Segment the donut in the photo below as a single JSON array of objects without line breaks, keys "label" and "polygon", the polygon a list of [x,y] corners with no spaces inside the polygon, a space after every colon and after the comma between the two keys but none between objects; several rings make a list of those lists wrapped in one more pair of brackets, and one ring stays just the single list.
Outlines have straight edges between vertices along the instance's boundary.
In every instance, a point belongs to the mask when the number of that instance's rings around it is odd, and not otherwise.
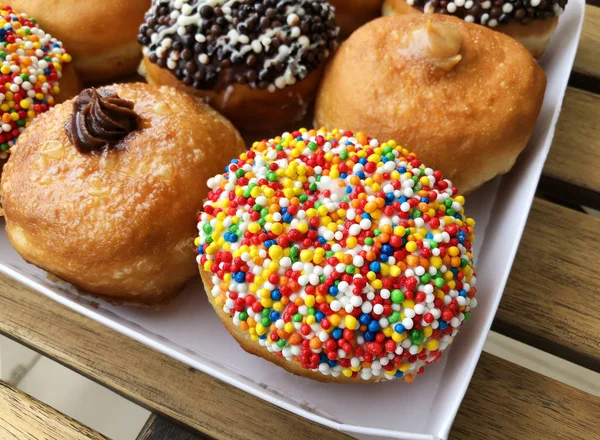
[{"label": "donut", "polygon": [[121,303],[152,304],[163,302],[177,294],[186,281],[197,274],[194,253],[197,210],[207,196],[208,188],[195,182],[198,175],[207,178],[224,169],[230,158],[245,150],[245,145],[232,124],[214,110],[183,93],[167,86],[156,87],[138,82],[85,90],[75,99],[56,106],[36,119],[18,140],[4,169],[1,182],[7,235],[12,245],[24,259],[85,291]]},{"label": "donut", "polygon": [[56,103],[76,95],[80,88],[78,79],[70,65],[72,58],[63,47],[62,43],[40,28],[34,18],[29,18],[26,14],[17,12],[10,6],[0,4],[0,42],[3,46],[0,52],[0,117],[1,121],[0,144],[0,163],[6,160],[13,145],[21,133],[31,122],[33,118],[46,111]]},{"label": "donut", "polygon": [[340,126],[350,130],[364,130],[379,139],[393,139],[415,152],[428,165],[443,172],[463,193],[468,193],[494,177],[509,171],[531,136],[542,105],[546,84],[545,74],[533,57],[520,43],[504,34],[450,16],[435,14],[428,14],[381,17],[356,30],[343,44],[329,64],[318,92],[315,107],[315,126]]},{"label": "donut", "polygon": [[340,33],[342,37],[347,37],[357,28],[369,21],[381,15],[382,4],[383,0],[330,0],[330,2],[335,8],[336,21],[340,27]]},{"label": "donut", "polygon": [[558,18],[563,12],[568,0],[456,0],[452,1],[426,0],[384,0],[382,11],[383,15],[396,15],[425,13],[430,14],[434,13],[447,14],[458,17],[468,22],[479,24],[509,35],[521,43],[537,58],[541,57],[550,41],[558,22]]},{"label": "donut", "polygon": [[333,7],[324,0],[259,0],[250,3],[239,0],[192,0],[188,2],[155,0],[140,30],[138,40],[143,46],[143,59],[140,71],[150,84],[166,84],[180,88],[211,105],[233,122],[236,127],[246,133],[268,131],[303,119],[317,89],[324,65],[337,46],[336,39],[339,31],[334,21]]},{"label": "donut", "polygon": [[381,143],[363,133],[323,129],[308,131],[304,129],[252,144],[252,148],[231,161],[225,173],[208,180],[210,191],[198,220],[197,259],[205,291],[219,318],[244,350],[264,358],[297,375],[328,382],[376,382],[399,377],[410,383],[428,364],[438,361],[477,303],[472,250],[474,221],[464,215],[464,198],[442,174],[424,165],[415,155],[392,140]]},{"label": "donut", "polygon": [[141,59],[141,51],[137,41],[138,30],[143,21],[145,12],[151,7],[151,0],[110,0],[109,2],[90,0],[10,0],[13,7],[36,18],[43,27],[54,36],[61,39],[72,55],[75,69],[84,82],[94,84],[101,82],[105,83],[128,74],[135,73]]}]

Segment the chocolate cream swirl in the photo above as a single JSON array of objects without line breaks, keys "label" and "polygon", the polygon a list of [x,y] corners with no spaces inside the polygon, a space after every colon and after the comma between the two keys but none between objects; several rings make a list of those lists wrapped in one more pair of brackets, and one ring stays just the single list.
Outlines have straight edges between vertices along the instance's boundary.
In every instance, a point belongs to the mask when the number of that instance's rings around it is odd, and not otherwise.
[{"label": "chocolate cream swirl", "polygon": [[75,100],[73,104],[73,110],[71,118],[66,122],[65,127],[69,138],[81,154],[88,154],[99,153],[111,149],[120,149],[120,142],[130,133],[140,128],[140,119],[138,115],[133,109],[135,103],[121,98],[114,92],[107,90],[98,90],[94,88],[89,88],[82,91]]}]

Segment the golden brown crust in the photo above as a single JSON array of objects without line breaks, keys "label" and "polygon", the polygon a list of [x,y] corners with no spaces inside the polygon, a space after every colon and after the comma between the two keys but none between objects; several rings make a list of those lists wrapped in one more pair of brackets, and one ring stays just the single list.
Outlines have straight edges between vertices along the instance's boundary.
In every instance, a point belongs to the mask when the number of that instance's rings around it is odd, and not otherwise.
[{"label": "golden brown crust", "polygon": [[196,235],[197,213],[207,194],[206,180],[222,171],[230,159],[245,150],[243,141],[231,123],[209,107],[172,88],[137,83],[108,86],[122,98],[136,102],[134,110],[142,117],[142,129],[131,133],[122,142],[123,151],[112,150],[100,155],[79,154],[66,135],[64,125],[72,113],[72,101],[68,101],[39,116],[19,138],[2,175],[3,202],[6,213],[6,230],[11,243],[24,259],[89,292],[108,296],[129,302],[156,303],[176,294],[196,270],[192,240]]},{"label": "golden brown crust", "polygon": [[274,135],[276,130],[302,120],[317,91],[323,70],[319,69],[309,74],[305,79],[285,88],[270,92],[266,90],[255,90],[243,85],[236,84],[217,92],[210,90],[202,91],[185,85],[180,81],[167,69],[161,68],[144,57],[140,70],[150,84],[167,85],[183,90],[202,101],[206,102],[224,115],[241,131],[245,134],[259,133],[263,136]]},{"label": "golden brown crust", "polygon": [[[514,38],[526,47],[530,51],[533,56],[537,58],[541,57],[550,41],[558,22],[558,17],[547,20],[536,20],[529,24],[525,25],[515,21],[499,25],[492,29],[506,34]],[[384,0],[382,8],[383,16],[409,14],[422,14],[421,11],[407,4],[405,0]]]},{"label": "golden brown crust", "polygon": [[112,0],[108,2],[84,0],[11,0],[10,4],[16,11],[25,13],[37,19],[41,28],[63,42],[64,46],[73,57],[73,62],[78,73],[85,82],[94,82],[103,81],[134,72],[141,58],[141,49],[137,42],[138,30],[143,21],[145,12],[151,7],[151,0]]},{"label": "golden brown crust", "polygon": [[335,13],[336,21],[341,30],[341,36],[344,38],[350,35],[356,29],[365,23],[379,16],[381,11],[382,0],[330,0],[330,2],[336,9]]},{"label": "golden brown crust", "polygon": [[342,375],[335,377],[329,375],[325,375],[319,372],[306,369],[301,366],[299,362],[294,362],[288,361],[283,357],[269,351],[251,339],[249,333],[234,325],[231,316],[223,311],[221,307],[215,304],[211,291],[214,285],[211,279],[211,275],[200,267],[199,270],[206,294],[210,303],[223,324],[242,349],[251,354],[265,359],[275,364],[296,375],[301,376],[322,382],[335,383],[365,383],[386,382],[390,380],[382,376],[376,377],[374,376],[367,380],[360,378],[349,378]]},{"label": "golden brown crust", "polygon": [[[448,16],[415,14],[380,18],[360,28],[343,44],[328,67],[318,94],[315,110],[315,125],[362,131],[382,141],[392,139],[418,154],[419,158],[430,167],[441,170],[463,192],[468,192],[499,174],[507,172],[529,140],[542,104],[546,82],[545,73],[521,44],[501,33]],[[447,73],[433,68],[429,62],[408,56],[401,50],[411,29],[429,22],[452,22],[462,35],[461,59],[455,67]]]}]

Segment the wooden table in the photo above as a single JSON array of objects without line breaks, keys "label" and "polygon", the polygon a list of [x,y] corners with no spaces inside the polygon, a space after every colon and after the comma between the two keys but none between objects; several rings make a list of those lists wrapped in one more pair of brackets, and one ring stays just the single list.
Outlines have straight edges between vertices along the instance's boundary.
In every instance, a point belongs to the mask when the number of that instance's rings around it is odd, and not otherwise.
[{"label": "wooden table", "polygon": [[[573,73],[554,141],[511,275],[493,326],[496,331],[600,373],[600,247],[597,243],[600,230],[600,219],[587,215],[578,206],[600,207],[600,3],[587,5],[585,25]],[[334,439],[349,438],[340,433],[310,422],[234,388],[140,344],[70,310],[0,274],[0,332],[151,410],[153,414],[140,434],[139,439],[196,439],[209,437],[223,439],[271,438]],[[600,398],[591,395],[484,352],[450,434],[454,439],[600,439]],[[1,438],[36,439],[43,437],[50,439],[98,439],[102,436],[20,392],[0,383],[0,434]]]}]

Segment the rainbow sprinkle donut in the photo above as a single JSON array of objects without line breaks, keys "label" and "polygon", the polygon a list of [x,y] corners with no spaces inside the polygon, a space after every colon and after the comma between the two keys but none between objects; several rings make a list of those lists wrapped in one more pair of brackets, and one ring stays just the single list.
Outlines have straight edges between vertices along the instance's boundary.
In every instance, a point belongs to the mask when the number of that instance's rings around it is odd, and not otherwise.
[{"label": "rainbow sprinkle donut", "polygon": [[54,97],[60,91],[58,82],[61,77],[62,68],[71,62],[71,57],[64,49],[61,42],[39,28],[35,19],[21,13],[14,12],[10,6],[0,4],[0,116],[1,120],[0,141],[0,159],[5,159],[8,155],[8,151],[14,144],[19,135],[37,115],[46,111],[55,104]]},{"label": "rainbow sprinkle donut", "polygon": [[242,347],[299,374],[323,381],[375,381],[398,378],[411,382],[428,364],[438,361],[477,302],[472,250],[474,220],[464,216],[464,199],[441,173],[423,165],[414,154],[391,141],[381,143],[359,132],[300,129],[273,139],[254,143],[250,151],[231,161],[225,173],[208,180],[209,196],[198,219],[197,258],[210,301]]}]

